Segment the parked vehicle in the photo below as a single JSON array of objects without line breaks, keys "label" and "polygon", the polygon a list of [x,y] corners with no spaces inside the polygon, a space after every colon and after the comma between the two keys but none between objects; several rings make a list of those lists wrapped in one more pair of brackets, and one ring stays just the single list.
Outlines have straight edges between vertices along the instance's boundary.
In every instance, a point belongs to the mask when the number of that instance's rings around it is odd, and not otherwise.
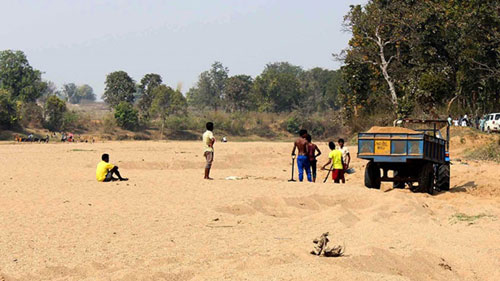
[{"label": "parked vehicle", "polygon": [[[432,195],[435,188],[441,190],[449,190],[450,186],[449,132],[448,120],[426,120],[404,119],[401,124],[406,125],[415,123],[427,125],[432,124],[434,128],[415,130],[415,133],[373,133],[367,132],[358,134],[358,158],[369,160],[365,169],[365,186],[369,188],[380,189],[381,182],[393,182],[394,188],[405,188],[406,183],[413,192],[426,192]],[[446,140],[441,135],[438,126],[446,127]],[[389,177],[389,170],[393,170],[393,176]]]},{"label": "parked vehicle", "polygon": [[494,132],[500,132],[500,113],[491,113],[486,116],[486,122],[485,120],[484,130],[489,133]]}]

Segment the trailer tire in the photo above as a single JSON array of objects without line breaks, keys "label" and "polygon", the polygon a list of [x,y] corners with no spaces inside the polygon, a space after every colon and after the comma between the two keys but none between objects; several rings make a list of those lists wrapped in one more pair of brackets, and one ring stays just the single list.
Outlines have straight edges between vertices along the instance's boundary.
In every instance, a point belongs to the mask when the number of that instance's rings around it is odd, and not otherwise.
[{"label": "trailer tire", "polygon": [[[394,182],[393,184],[393,188],[404,189],[405,187],[405,182]],[[399,170],[394,170],[394,177],[401,176],[406,176],[404,172],[405,171]]]},{"label": "trailer tire", "polygon": [[439,165],[437,172],[436,187],[441,190],[445,191],[449,191],[450,187],[450,166],[448,162],[447,164]]},{"label": "trailer tire", "polygon": [[380,189],[381,180],[380,179],[380,169],[377,164],[372,161],[371,161],[369,162],[368,162],[365,168],[365,185],[367,188]]},{"label": "trailer tire", "polygon": [[426,192],[432,195],[433,194],[434,186],[434,168],[432,163],[427,163],[422,166],[422,167],[419,173],[418,180],[418,186],[413,188],[412,191],[415,192],[425,193]]}]

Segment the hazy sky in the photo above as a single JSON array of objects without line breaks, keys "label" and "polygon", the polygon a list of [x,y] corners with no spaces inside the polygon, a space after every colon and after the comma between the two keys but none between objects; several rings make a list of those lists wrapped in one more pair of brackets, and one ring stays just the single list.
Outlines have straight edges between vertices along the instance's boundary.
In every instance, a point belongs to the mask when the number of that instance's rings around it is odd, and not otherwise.
[{"label": "hazy sky", "polygon": [[350,4],[362,4],[367,0],[249,0],[245,1],[231,0],[186,0],[182,1],[140,0],[109,1],[101,0],[22,0],[12,1],[0,0],[1,13],[0,20],[0,50],[17,49],[25,52],[32,66],[44,72],[43,78],[55,82],[58,87],[65,83],[88,84],[92,86],[99,98],[103,91],[106,74],[118,70],[125,70],[138,82],[146,73],[159,73],[166,83],[174,88],[181,81],[184,93],[196,82],[199,74],[208,69],[214,61],[221,61],[230,71],[230,75],[243,74],[257,76],[268,62],[286,61],[308,68],[318,66],[335,70],[340,65],[332,59],[331,54],[345,48],[350,35],[343,32],[341,24]]}]

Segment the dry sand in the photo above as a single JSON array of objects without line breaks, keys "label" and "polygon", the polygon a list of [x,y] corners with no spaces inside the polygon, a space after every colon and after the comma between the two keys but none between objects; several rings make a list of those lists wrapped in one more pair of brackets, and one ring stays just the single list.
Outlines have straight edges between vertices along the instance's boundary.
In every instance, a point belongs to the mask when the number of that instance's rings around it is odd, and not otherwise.
[{"label": "dry sand", "polygon": [[[393,190],[386,184],[379,190],[369,190],[362,186],[364,161],[354,158],[355,174],[349,175],[346,185],[298,183],[287,182],[290,176],[290,143],[217,143],[213,173],[214,181],[202,181],[204,167],[200,142],[109,142],[92,144],[0,144],[0,280],[500,280],[500,215],[499,164],[470,162],[466,166],[457,162],[452,167],[452,191],[438,195],[414,194],[407,190]],[[99,183],[95,182],[95,167],[102,152],[108,152],[123,174],[131,178],[129,182]],[[346,245],[346,256],[339,258],[326,258],[309,255],[313,247],[312,239],[328,230],[333,243]],[[326,161],[327,145],[320,142],[320,165]],[[224,179],[229,176],[239,176],[245,179],[232,181]],[[320,171],[318,179],[323,180],[325,173]],[[350,149],[355,157],[355,148]]]},{"label": "dry sand", "polygon": [[373,126],[366,132],[369,133],[399,133],[416,134],[420,132],[408,128],[400,127],[387,127]]}]

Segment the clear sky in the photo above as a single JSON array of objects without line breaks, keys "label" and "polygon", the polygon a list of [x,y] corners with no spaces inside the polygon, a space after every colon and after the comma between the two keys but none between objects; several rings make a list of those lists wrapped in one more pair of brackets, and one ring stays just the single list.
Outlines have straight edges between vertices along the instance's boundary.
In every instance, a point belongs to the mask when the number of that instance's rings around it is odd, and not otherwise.
[{"label": "clear sky", "polygon": [[32,66],[44,72],[43,79],[54,81],[59,88],[63,83],[90,84],[99,98],[102,93],[106,74],[118,70],[125,70],[137,82],[147,73],[159,73],[166,83],[174,88],[180,81],[183,85],[182,91],[186,92],[197,80],[199,74],[208,69],[214,61],[219,61],[230,70],[230,75],[243,74],[257,76],[268,62],[285,61],[308,68],[317,66],[336,70],[340,65],[333,60],[331,54],[345,48],[350,35],[342,31],[342,21],[351,4],[364,4],[366,0],[193,0],[176,1],[142,0],[0,0],[1,13],[0,20],[0,50],[17,49],[25,52]]}]

